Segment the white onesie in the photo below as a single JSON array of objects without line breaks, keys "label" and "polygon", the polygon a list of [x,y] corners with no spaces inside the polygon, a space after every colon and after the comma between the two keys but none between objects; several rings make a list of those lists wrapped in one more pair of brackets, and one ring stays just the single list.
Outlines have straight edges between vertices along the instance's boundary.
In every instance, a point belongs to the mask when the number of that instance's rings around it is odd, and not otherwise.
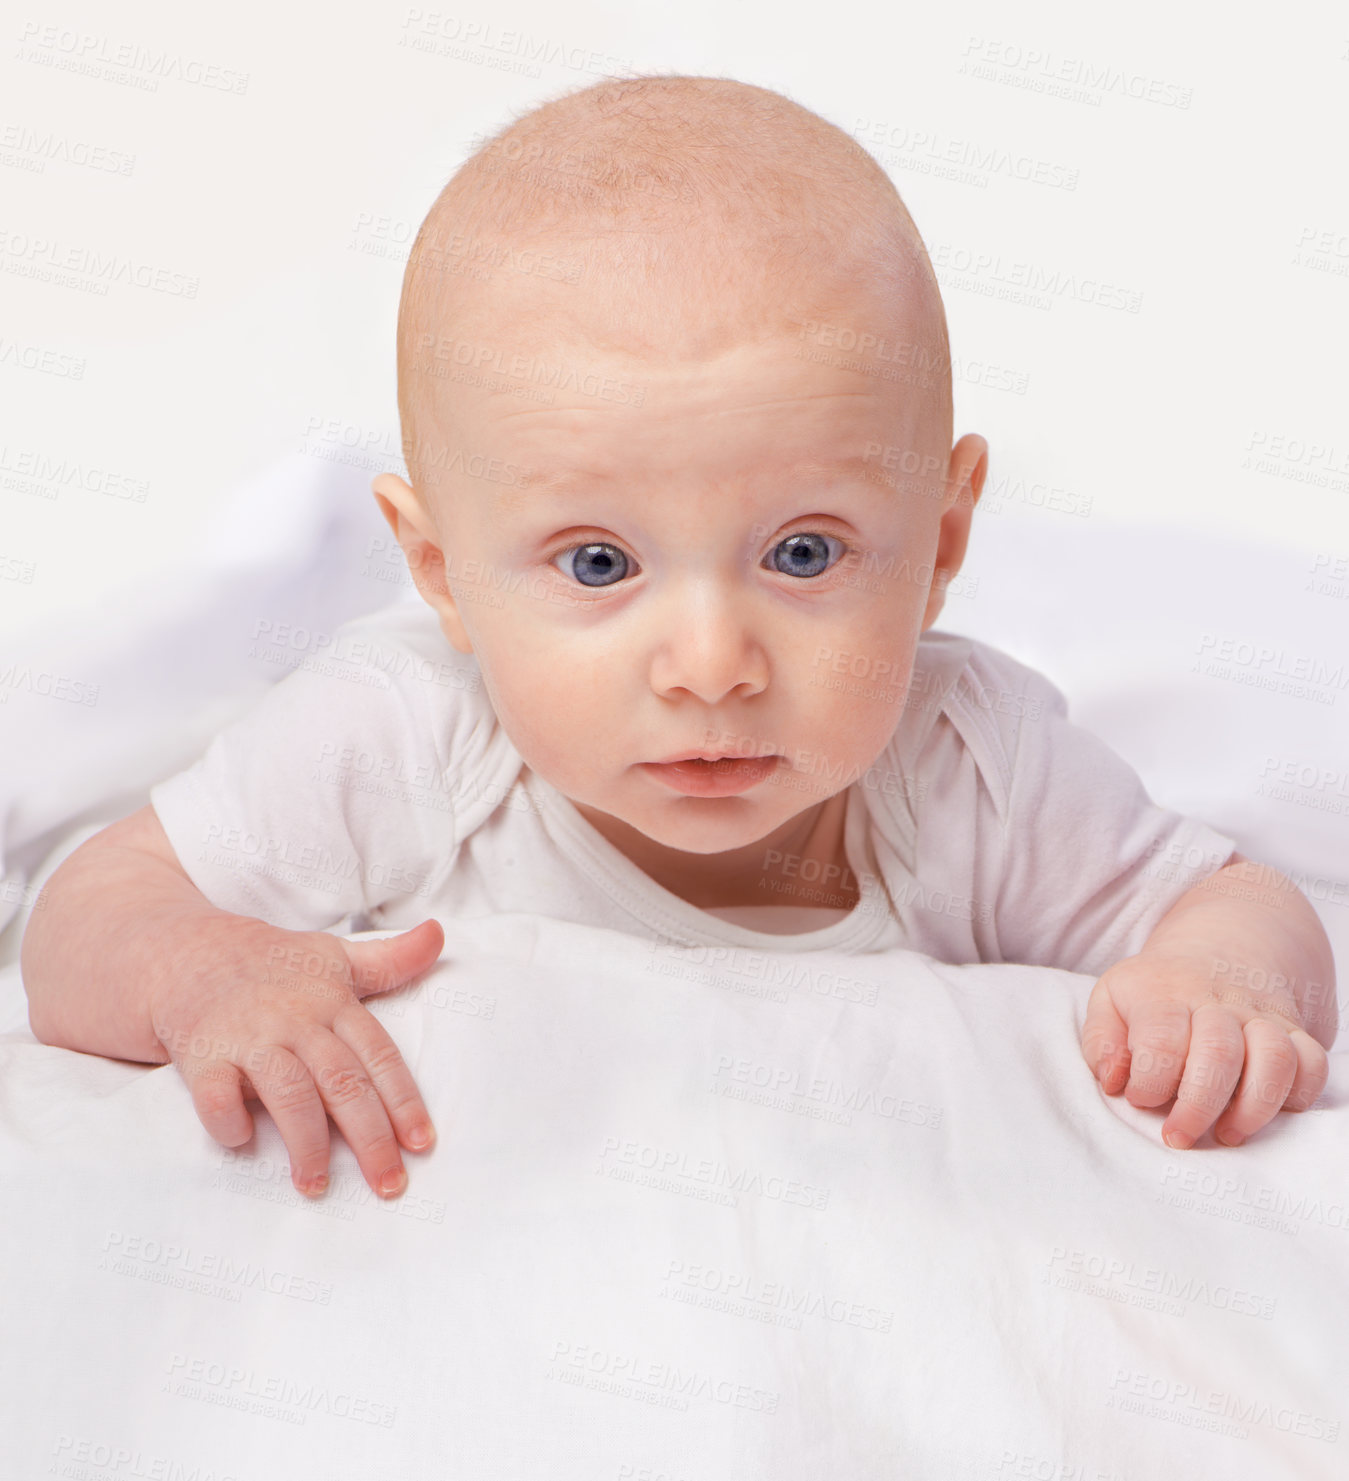
[{"label": "white onesie", "polygon": [[1097,974],[1138,950],[1180,894],[1226,864],[1236,844],[1206,824],[1153,804],[1134,771],[1093,734],[1069,723],[1064,695],[1040,674],[985,643],[934,629],[921,636],[902,720],[884,751],[847,789],[844,848],[861,897],[853,911],[802,908],[827,899],[838,883],[798,876],[776,901],[766,880],[764,906],[708,911],[693,906],[654,882],[598,833],[563,795],[525,765],[495,717],[474,657],[451,648],[429,606],[407,600],[341,627],[320,658],[308,658],[214,740],[198,763],[151,789],[150,800],[188,876],[214,906],[295,930],[405,929],[432,915],[445,920],[507,912],[543,914],[687,946],[865,952],[902,945],[952,964],[1013,961]]}]

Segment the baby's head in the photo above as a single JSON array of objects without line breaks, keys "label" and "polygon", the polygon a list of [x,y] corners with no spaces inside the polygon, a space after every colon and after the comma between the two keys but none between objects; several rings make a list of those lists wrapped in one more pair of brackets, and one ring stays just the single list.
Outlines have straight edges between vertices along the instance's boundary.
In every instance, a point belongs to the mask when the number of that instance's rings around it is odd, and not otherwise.
[{"label": "baby's head", "polygon": [[[944,586],[959,569],[987,460],[984,439],[967,435],[953,448],[950,367],[944,312],[926,251],[895,189],[876,161],[842,131],[774,91],[712,77],[655,76],[602,83],[537,107],[479,149],[444,188],[421,227],[406,270],[398,327],[398,391],[409,483],[386,473],[374,485],[422,592],[454,648],[475,654],[497,716],[525,762],[590,816],[684,853],[719,853],[758,842],[857,779],[878,757],[899,722],[918,638],[941,611]],[[693,754],[778,757],[762,779],[723,797],[684,795],[643,765]]]}]

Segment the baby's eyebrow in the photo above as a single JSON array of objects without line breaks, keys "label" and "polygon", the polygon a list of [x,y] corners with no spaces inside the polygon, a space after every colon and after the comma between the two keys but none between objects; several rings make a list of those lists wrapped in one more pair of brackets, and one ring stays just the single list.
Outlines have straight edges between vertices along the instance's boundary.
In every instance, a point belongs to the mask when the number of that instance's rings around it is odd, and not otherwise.
[{"label": "baby's eyebrow", "polygon": [[599,482],[611,482],[611,475],[585,469],[553,469],[546,472],[533,471],[526,479],[521,480],[519,486],[528,492],[562,492],[572,488],[581,487]]},{"label": "baby's eyebrow", "polygon": [[[812,478],[857,473],[876,466],[876,457],[870,453],[859,453],[822,460],[810,458],[759,471],[759,476],[766,481],[774,476],[803,482]],[[520,486],[528,492],[561,492],[601,482],[615,482],[615,475],[580,469],[554,469],[546,472],[537,472]]]}]

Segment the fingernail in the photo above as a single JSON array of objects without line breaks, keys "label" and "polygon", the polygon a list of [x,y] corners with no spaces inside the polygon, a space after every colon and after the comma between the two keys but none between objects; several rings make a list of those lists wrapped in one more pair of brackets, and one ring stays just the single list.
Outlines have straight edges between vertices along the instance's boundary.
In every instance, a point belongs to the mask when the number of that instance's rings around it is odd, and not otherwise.
[{"label": "fingernail", "polygon": [[400,1192],[406,1183],[406,1174],[404,1169],[388,1169],[382,1176],[380,1182],[380,1192],[386,1196],[393,1196]]},{"label": "fingernail", "polygon": [[1163,1132],[1163,1139],[1167,1146],[1175,1150],[1183,1150],[1191,1148],[1194,1144],[1192,1139],[1176,1132]]},{"label": "fingernail", "polygon": [[325,1190],[328,1184],[328,1179],[327,1175],[321,1175],[310,1181],[305,1190],[308,1195],[313,1196],[321,1195]]},{"label": "fingernail", "polygon": [[1215,1133],[1217,1141],[1225,1145],[1234,1147],[1241,1145],[1245,1139],[1243,1136],[1229,1131]]},{"label": "fingernail", "polygon": [[414,1126],[410,1131],[408,1140],[412,1148],[420,1150],[429,1145],[433,1137],[432,1129],[426,1124]]}]

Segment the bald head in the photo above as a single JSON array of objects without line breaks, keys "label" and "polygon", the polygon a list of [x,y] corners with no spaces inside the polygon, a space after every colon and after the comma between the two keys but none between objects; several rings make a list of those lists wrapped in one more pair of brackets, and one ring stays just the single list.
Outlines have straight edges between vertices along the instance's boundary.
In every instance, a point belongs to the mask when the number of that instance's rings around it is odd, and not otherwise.
[{"label": "bald head", "polygon": [[494,350],[529,351],[562,344],[657,367],[717,355],[733,347],[798,333],[801,322],[828,320],[917,348],[913,359],[933,368],[919,390],[950,448],[951,395],[946,324],[937,284],[920,237],[892,182],[871,155],[845,132],[777,92],[724,78],[671,75],[604,81],[537,106],[481,144],[441,191],[418,232],[406,268],[398,325],[398,394],[405,455],[414,488],[423,489],[422,467],[434,458],[456,387],[426,353],[449,336]]}]

